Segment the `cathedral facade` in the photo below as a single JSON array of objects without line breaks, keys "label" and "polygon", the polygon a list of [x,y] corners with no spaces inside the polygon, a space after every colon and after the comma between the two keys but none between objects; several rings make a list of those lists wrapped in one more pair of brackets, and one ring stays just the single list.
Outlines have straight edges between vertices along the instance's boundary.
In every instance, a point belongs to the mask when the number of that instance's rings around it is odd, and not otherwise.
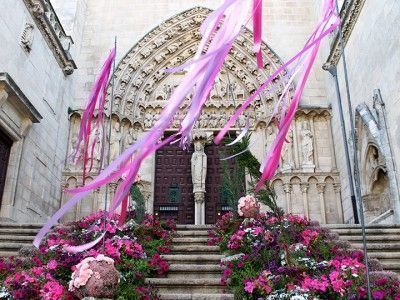
[{"label": "cathedral facade", "polygon": [[[0,180],[2,196],[0,215],[3,219],[18,222],[43,222],[71,197],[62,190],[82,185],[82,165],[73,165],[68,158],[77,141],[76,137],[87,96],[103,60],[117,37],[117,64],[108,88],[106,113],[111,126],[110,147],[106,154],[112,161],[154,125],[173,90],[184,76],[184,72],[166,73],[164,69],[185,63],[193,56],[200,40],[199,27],[208,14],[219,5],[214,1],[198,0],[182,1],[162,0],[155,5],[137,1],[39,0],[7,1],[0,13],[4,25],[0,37],[9,46],[0,55],[0,95],[1,99],[0,128],[2,162]],[[373,3],[357,0],[340,3],[349,79],[353,121],[349,119],[343,64],[337,32],[325,41],[310,77],[281,155],[280,168],[270,184],[276,192],[278,204],[287,212],[304,215],[323,224],[352,223],[357,219],[352,187],[360,185],[363,207],[368,223],[398,223],[400,210],[397,166],[400,162],[399,113],[395,108],[399,90],[399,69],[394,62],[400,60],[398,32],[385,29],[389,23],[394,28],[400,17],[399,2],[387,0],[378,9]],[[196,224],[213,223],[226,209],[219,192],[222,149],[212,143],[213,136],[220,130],[237,107],[280,66],[301,48],[318,18],[320,7],[312,1],[275,0],[266,2],[263,12],[265,22],[262,49],[265,58],[263,70],[257,69],[252,46],[252,32],[245,27],[231,50],[193,132],[194,147],[186,151],[172,145],[161,148],[141,165],[139,186],[148,212],[175,218],[180,223]],[[288,78],[282,75],[257,98],[231,129],[230,134],[236,136],[249,122],[251,134],[250,151],[261,162],[277,133],[276,125],[270,119],[274,107]],[[101,208],[113,195],[119,182],[114,182],[108,189],[98,189],[80,203],[65,217],[64,221],[77,219]],[[165,135],[176,132],[191,100],[190,93]],[[100,171],[101,152],[99,143],[92,153],[94,166],[85,182],[90,182]],[[344,119],[341,123],[338,95],[342,98]],[[354,156],[359,160],[360,170],[354,174]],[[373,43],[368,37],[377,36],[386,43]],[[18,17],[9,20],[10,11],[18,11]],[[350,151],[350,164],[345,155],[346,145]],[[351,125],[355,127],[355,138],[351,138]],[[373,26],[367,21],[372,18],[379,25]],[[356,143],[357,153],[352,155]]]}]

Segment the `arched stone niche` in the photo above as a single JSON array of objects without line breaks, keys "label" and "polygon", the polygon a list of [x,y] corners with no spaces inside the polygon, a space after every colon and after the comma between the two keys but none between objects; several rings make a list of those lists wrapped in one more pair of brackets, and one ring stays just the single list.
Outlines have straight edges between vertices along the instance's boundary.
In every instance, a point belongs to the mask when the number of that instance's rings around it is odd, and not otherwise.
[{"label": "arched stone niche", "polygon": [[385,128],[384,124],[380,124],[381,120],[376,118],[364,102],[356,108],[356,139],[358,152],[357,156],[360,163],[360,182],[365,218],[367,223],[393,223],[395,216],[395,206],[394,199],[396,199],[396,187],[390,152],[386,138]]}]

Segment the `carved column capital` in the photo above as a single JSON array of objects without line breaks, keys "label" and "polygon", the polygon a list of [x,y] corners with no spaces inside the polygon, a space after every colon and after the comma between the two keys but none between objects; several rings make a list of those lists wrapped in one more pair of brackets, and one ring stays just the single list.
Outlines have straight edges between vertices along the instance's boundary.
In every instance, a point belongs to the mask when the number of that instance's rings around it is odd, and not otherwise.
[{"label": "carved column capital", "polygon": [[289,183],[284,184],[283,186],[285,193],[290,194],[292,190],[292,185]]},{"label": "carved column capital", "polygon": [[306,194],[309,188],[309,184],[307,183],[301,183],[300,186],[301,191],[304,195],[305,192]]},{"label": "carved column capital", "polygon": [[195,194],[194,192],[194,201],[197,203],[203,203],[205,200],[205,193],[200,192],[196,192]]},{"label": "carved column capital", "polygon": [[339,193],[341,189],[341,187],[340,183],[334,183],[333,186],[335,193]]},{"label": "carved column capital", "polygon": [[325,190],[326,184],[324,183],[317,183],[317,189],[319,194],[323,194]]}]

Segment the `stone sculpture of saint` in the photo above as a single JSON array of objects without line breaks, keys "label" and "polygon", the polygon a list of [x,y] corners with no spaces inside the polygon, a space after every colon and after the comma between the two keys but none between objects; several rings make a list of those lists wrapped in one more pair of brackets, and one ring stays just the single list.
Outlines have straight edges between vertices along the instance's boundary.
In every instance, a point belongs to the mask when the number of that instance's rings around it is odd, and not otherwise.
[{"label": "stone sculpture of saint", "polygon": [[291,169],[293,166],[293,157],[292,159],[293,153],[293,130],[289,130],[286,140],[287,140],[287,142],[284,146],[282,153],[282,158],[281,156],[282,162],[282,168],[280,169],[284,170]]},{"label": "stone sculpture of saint", "polygon": [[205,193],[205,184],[207,168],[207,157],[204,151],[204,145],[202,141],[198,140],[194,142],[195,150],[192,155],[191,162],[191,167],[193,187],[193,193]]},{"label": "stone sculpture of saint", "polygon": [[313,136],[311,132],[307,127],[303,127],[301,133],[302,138],[301,149],[302,147],[303,164],[313,164]]},{"label": "stone sculpture of saint", "polygon": [[111,134],[110,141],[110,161],[112,161],[116,159],[119,156],[120,152],[120,147],[121,135],[120,124],[119,122],[115,122],[114,125],[114,129]]}]

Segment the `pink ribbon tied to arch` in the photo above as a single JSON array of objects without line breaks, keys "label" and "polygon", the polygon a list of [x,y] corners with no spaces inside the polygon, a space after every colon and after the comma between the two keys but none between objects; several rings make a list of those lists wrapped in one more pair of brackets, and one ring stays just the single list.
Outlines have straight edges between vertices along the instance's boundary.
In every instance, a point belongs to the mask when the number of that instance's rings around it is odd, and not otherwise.
[{"label": "pink ribbon tied to arch", "polygon": [[[251,5],[249,0],[225,0],[223,4],[209,15],[201,26],[200,31],[203,36],[193,60],[177,68],[170,69],[169,72],[187,68],[187,72],[181,83],[174,91],[154,126],[134,144],[129,147],[113,162],[98,175],[92,182],[69,191],[75,195],[62,207],[56,212],[35,237],[34,244],[36,248],[50,229],[69,210],[93,190],[119,179],[124,173],[127,177],[119,184],[110,209],[110,213],[114,212],[129,193],[130,188],[134,181],[143,160],[162,146],[172,142],[179,138],[182,147],[186,147],[191,138],[191,132],[198,118],[207,99],[216,78],[235,40],[249,20],[247,14],[250,10],[253,19],[255,50],[258,66],[262,67],[261,43],[262,23],[262,0],[253,0]],[[321,40],[339,25],[339,19],[334,9],[333,0],[326,0],[323,10],[323,17],[302,50],[295,55],[279,68],[242,104],[215,138],[215,143],[220,143],[229,129],[248,106],[276,77],[285,72],[287,67],[297,60],[298,66],[303,68],[292,100],[289,105],[282,105],[277,136],[270,151],[267,155],[262,165],[262,177],[256,188],[261,188],[265,180],[272,178],[278,166],[280,155],[285,138],[301,97],[302,92],[318,51]],[[175,115],[185,99],[194,90],[188,113],[182,122],[181,127],[177,133],[161,141],[163,134],[169,127]],[[100,237],[92,242],[81,246],[70,247],[69,251],[76,252],[85,251],[100,241]],[[88,106],[89,113],[92,106]]]}]

